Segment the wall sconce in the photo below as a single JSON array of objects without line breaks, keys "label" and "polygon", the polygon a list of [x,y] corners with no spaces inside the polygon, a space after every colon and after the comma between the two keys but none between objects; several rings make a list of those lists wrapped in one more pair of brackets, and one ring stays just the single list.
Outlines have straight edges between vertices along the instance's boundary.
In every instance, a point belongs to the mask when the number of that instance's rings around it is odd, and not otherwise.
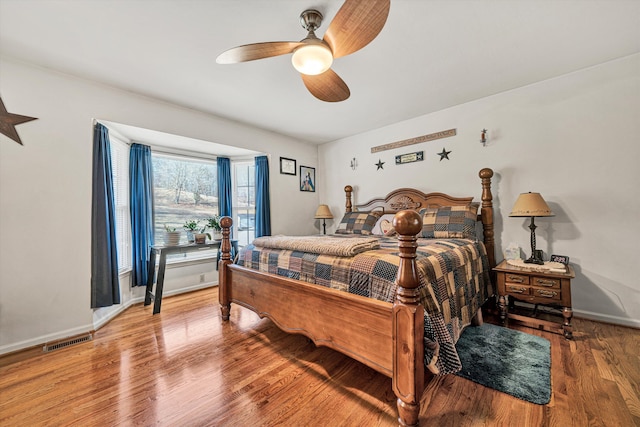
[{"label": "wall sconce", "polygon": [[486,148],[487,139],[487,135],[486,137],[487,130],[485,129],[484,128],[481,132],[481,137],[480,141]]}]

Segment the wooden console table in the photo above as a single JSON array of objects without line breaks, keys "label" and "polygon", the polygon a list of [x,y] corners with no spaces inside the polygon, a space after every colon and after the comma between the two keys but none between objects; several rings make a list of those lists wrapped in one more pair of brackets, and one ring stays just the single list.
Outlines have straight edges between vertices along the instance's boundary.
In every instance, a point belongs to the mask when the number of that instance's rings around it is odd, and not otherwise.
[{"label": "wooden console table", "polygon": [[[161,312],[161,304],[162,298],[167,255],[183,253],[220,248],[221,241],[213,241],[202,244],[192,244],[172,246],[151,246],[150,253],[148,271],[148,278],[145,295],[144,306],[150,305],[152,300],[154,301],[153,315]],[[155,280],[155,272],[156,258],[159,254],[160,257],[157,276],[157,280]],[[238,247],[237,240],[232,240],[232,252],[237,253]],[[218,251],[217,261],[220,261],[220,251]],[[153,292],[154,281],[156,284],[155,295]]]}]

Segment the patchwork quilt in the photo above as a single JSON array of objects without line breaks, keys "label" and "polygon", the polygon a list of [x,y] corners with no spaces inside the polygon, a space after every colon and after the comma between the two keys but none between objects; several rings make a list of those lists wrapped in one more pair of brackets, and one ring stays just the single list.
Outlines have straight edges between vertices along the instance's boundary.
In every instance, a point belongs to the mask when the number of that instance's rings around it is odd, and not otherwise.
[{"label": "patchwork quilt", "polygon": [[[489,266],[485,246],[480,242],[467,239],[418,239],[417,264],[420,281],[419,290],[421,302],[425,309],[425,365],[436,374],[454,373],[462,369],[455,345],[464,327],[469,325],[478,308],[494,293],[489,277]],[[351,257],[332,256],[293,250],[284,250],[250,245],[241,250],[237,263],[245,267],[392,303],[395,297],[396,287],[394,283],[399,264],[398,242],[396,238],[379,236],[380,248],[363,252]]]}]

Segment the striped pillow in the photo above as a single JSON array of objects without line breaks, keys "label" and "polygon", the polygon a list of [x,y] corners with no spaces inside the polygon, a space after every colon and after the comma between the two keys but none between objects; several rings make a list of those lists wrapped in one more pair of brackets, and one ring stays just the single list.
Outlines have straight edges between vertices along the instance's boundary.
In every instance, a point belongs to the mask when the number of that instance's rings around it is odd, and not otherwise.
[{"label": "striped pillow", "polygon": [[420,211],[423,220],[422,237],[427,238],[455,238],[476,239],[476,226],[478,203],[472,203],[465,206],[445,206],[437,208],[427,208]]},{"label": "striped pillow", "polygon": [[338,226],[335,232],[337,234],[352,234],[371,235],[373,228],[378,220],[379,216],[373,213],[367,212],[350,212],[345,214],[341,222]]}]

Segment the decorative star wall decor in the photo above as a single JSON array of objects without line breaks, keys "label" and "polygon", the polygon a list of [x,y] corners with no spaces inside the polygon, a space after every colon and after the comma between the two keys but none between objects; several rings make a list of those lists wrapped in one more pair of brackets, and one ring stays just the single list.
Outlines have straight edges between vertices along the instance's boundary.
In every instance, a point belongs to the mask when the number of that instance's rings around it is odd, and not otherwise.
[{"label": "decorative star wall decor", "polygon": [[383,166],[385,162],[383,162],[379,159],[378,163],[376,164],[377,168],[377,170],[383,169]]},{"label": "decorative star wall decor", "polygon": [[444,159],[450,160],[449,159],[448,155],[452,152],[450,151],[446,151],[444,147],[443,148],[442,152],[438,153],[438,154],[440,157],[440,161],[442,161]]},{"label": "decorative star wall decor", "polygon": [[21,145],[23,145],[19,136],[14,126],[34,120],[37,120],[37,118],[25,116],[9,113],[5,107],[0,97],[0,132],[6,136],[12,139]]}]

